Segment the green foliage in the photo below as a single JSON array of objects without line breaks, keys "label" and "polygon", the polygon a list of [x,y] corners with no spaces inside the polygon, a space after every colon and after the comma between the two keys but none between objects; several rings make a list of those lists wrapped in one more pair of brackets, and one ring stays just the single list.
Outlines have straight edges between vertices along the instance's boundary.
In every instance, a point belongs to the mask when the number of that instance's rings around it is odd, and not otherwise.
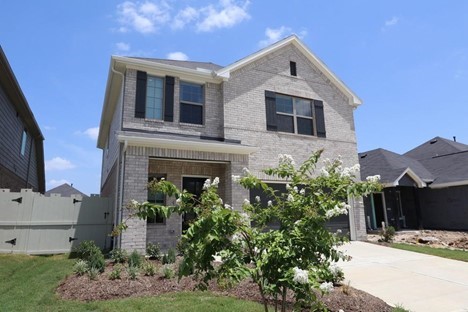
[{"label": "green foliage", "polygon": [[163,274],[164,278],[169,279],[173,278],[175,275],[174,269],[169,265],[164,265],[163,268]]},{"label": "green foliage", "polygon": [[116,263],[124,263],[127,261],[128,257],[126,250],[118,248],[116,248],[111,251],[110,256],[113,262]]},{"label": "green foliage", "polygon": [[[151,189],[176,198],[176,206],[163,207],[148,203],[132,202],[131,207],[141,219],[158,212],[164,214],[194,212],[197,218],[182,237],[178,245],[184,257],[179,266],[179,277],[193,274],[200,279],[200,289],[206,289],[209,281],[215,278],[225,284],[228,279],[234,283],[249,277],[257,284],[264,303],[265,310],[268,310],[267,296],[272,295],[281,306],[282,311],[286,310],[285,301],[288,290],[293,290],[296,301],[296,309],[309,305],[318,310],[322,308],[318,302],[314,289],[324,293],[330,291],[334,283],[343,279],[342,272],[335,271],[330,265],[340,260],[347,260],[347,256],[335,249],[347,239],[343,236],[331,233],[325,227],[329,219],[340,214],[347,214],[350,207],[347,202],[348,198],[369,194],[380,189],[377,177],[371,177],[365,182],[357,182],[355,174],[359,169],[358,165],[343,169],[341,160],[326,160],[323,168],[319,173],[315,172],[322,151],[318,151],[301,165],[297,167],[290,155],[279,155],[279,166],[263,171],[271,180],[286,179],[288,182],[285,193],[279,193],[245,169],[243,177],[232,177],[248,190],[261,189],[269,201],[266,207],[261,205],[261,199],[251,204],[246,198],[242,207],[242,213],[224,204],[217,193],[219,179],[207,180],[204,186],[204,191],[198,200],[185,191],[180,192],[175,186],[166,181],[154,182],[150,184]],[[270,221],[278,221],[280,229],[274,230],[269,227]],[[214,256],[220,257],[222,261],[219,265],[214,265]],[[165,255],[162,263],[169,263],[169,255]],[[256,227],[250,226],[253,221]]]},{"label": "green foliage", "polygon": [[160,248],[158,244],[148,243],[146,249],[146,253],[150,258],[151,259],[155,259],[159,260],[161,256],[160,253]]},{"label": "green foliage", "polygon": [[77,248],[76,246],[75,253],[77,254],[78,258],[88,261],[92,254],[97,253],[98,250],[101,251],[99,247],[96,245],[94,241],[87,240],[89,241],[84,241],[79,244]]},{"label": "green foliage", "polygon": [[77,261],[76,261],[73,267],[73,272],[79,276],[81,276],[87,273],[89,269],[88,263],[84,260],[80,259]]},{"label": "green foliage", "polygon": [[379,241],[385,242],[389,243],[392,242],[395,234],[395,228],[391,226],[388,226],[381,231],[380,234],[381,237]]},{"label": "green foliage", "polygon": [[156,274],[157,270],[156,266],[152,263],[149,261],[145,261],[142,266],[142,270],[145,276],[153,276]]},{"label": "green foliage", "polygon": [[139,267],[134,266],[130,266],[127,268],[127,272],[130,279],[133,280],[137,279],[137,278],[139,274]]},{"label": "green foliage", "polygon": [[122,265],[118,264],[114,266],[112,271],[109,274],[109,279],[112,280],[121,279]]},{"label": "green foliage", "polygon": [[142,258],[140,254],[135,250],[130,254],[130,255],[128,258],[128,263],[129,267],[133,267],[140,268],[142,260]]},{"label": "green foliage", "polygon": [[88,271],[88,276],[90,280],[96,280],[100,273],[99,269],[95,268],[96,267],[91,267]]},{"label": "green foliage", "polygon": [[176,253],[174,249],[172,248],[171,247],[168,251],[167,258],[169,259],[167,259],[169,264],[175,263],[176,261]]},{"label": "green foliage", "polygon": [[89,256],[88,262],[90,269],[93,269],[98,270],[96,271],[100,273],[104,272],[105,268],[105,261],[104,256],[100,249],[97,249],[96,251]]}]

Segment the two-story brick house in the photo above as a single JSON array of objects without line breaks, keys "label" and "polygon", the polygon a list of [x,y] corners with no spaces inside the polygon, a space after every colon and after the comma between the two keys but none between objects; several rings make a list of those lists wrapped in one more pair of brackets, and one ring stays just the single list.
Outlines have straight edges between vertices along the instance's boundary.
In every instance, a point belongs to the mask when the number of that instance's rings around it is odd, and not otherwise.
[{"label": "two-story brick house", "polygon": [[0,46],[0,188],[9,189],[16,192],[23,188],[30,188],[37,192],[45,192],[45,175],[43,142],[44,138],[32,112],[2,48]]},{"label": "two-story brick house", "polygon": [[[318,149],[325,149],[324,157],[334,158],[340,154],[346,167],[358,163],[353,111],[361,103],[358,97],[335,76],[297,37],[293,35],[225,67],[210,63],[112,56],[97,146],[103,150],[101,195],[114,197],[116,210],[115,222],[118,223],[129,214],[124,208],[130,200],[164,202],[169,199],[147,193],[148,179],[163,177],[180,187],[199,194],[205,178],[220,177],[220,193],[225,202],[240,210],[244,199],[252,195],[234,182],[230,176],[242,174],[244,166],[264,180],[262,169],[277,165],[278,154],[291,154],[299,164]],[[153,220],[128,220],[129,227],[115,243],[122,248],[144,250],[146,242],[158,242],[163,249],[174,247],[189,216],[173,216],[166,220],[160,217]],[[361,201],[355,201],[350,218],[336,221],[335,227],[350,229],[352,239],[362,238],[365,233],[365,221]],[[267,181],[281,190],[286,181]]]}]

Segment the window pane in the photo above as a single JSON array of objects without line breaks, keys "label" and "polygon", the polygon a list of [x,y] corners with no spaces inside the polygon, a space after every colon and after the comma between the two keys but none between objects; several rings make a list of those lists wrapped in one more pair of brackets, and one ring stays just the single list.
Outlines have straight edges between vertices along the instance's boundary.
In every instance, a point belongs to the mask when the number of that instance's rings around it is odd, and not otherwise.
[{"label": "window pane", "polygon": [[145,117],[149,119],[158,119],[162,120],[163,100],[162,102],[163,96],[163,79],[156,77],[148,77],[147,82],[146,105]]},{"label": "window pane", "polygon": [[199,105],[195,105],[183,103],[181,103],[180,120],[180,122],[186,123],[199,124],[203,124],[203,106]]},{"label": "window pane", "polygon": [[[148,191],[147,198],[148,202],[157,204],[161,205],[165,205],[165,197],[164,193],[160,192],[153,192],[148,189]],[[161,214],[156,214],[156,216],[147,218],[147,223],[164,223],[164,218]],[[158,175],[154,176],[150,176],[148,179],[148,182],[152,182],[154,178],[158,181],[159,181],[166,176],[163,175]]]},{"label": "window pane", "polygon": [[299,118],[298,116],[297,120],[298,134],[313,135],[313,121],[312,119],[304,118]]},{"label": "window pane", "polygon": [[26,150],[27,136],[27,132],[25,131],[24,130],[22,134],[21,151],[21,155],[23,155],[24,157]]},{"label": "window pane", "polygon": [[291,97],[280,95],[276,95],[276,111],[290,114],[293,114],[293,102]]},{"label": "window pane", "polygon": [[277,114],[277,129],[279,130],[277,131],[294,133],[294,126],[293,117],[291,116],[287,116],[279,114]]},{"label": "window pane", "polygon": [[310,100],[300,99],[295,99],[296,111],[297,115],[304,116],[312,117],[312,111],[311,102]]},{"label": "window pane", "polygon": [[180,87],[181,88],[180,93],[180,100],[190,102],[203,104],[204,101],[203,96],[203,86],[201,85],[194,84],[183,82],[181,82]]}]

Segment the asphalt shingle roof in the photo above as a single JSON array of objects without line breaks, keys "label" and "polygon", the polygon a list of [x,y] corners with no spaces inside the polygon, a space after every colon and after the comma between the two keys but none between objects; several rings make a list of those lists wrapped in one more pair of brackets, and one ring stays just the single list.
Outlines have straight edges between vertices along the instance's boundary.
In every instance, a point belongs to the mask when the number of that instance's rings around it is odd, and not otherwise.
[{"label": "asphalt shingle roof", "polygon": [[80,195],[84,197],[88,197],[88,196],[70,185],[66,183],[49,190],[43,194],[46,196],[50,196],[50,194],[59,194],[63,197],[69,197],[72,195]]}]

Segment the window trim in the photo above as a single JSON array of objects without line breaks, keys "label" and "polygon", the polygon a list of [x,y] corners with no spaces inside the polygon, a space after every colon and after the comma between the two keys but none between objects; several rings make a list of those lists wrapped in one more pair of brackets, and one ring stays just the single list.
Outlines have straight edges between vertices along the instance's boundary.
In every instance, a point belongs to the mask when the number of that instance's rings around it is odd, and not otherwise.
[{"label": "window trim", "polygon": [[[206,93],[206,86],[207,85],[198,83],[186,81],[179,81],[179,121],[181,124],[194,125],[199,125],[203,126],[205,123],[205,115]],[[182,104],[188,105],[201,106],[202,108],[202,112],[201,123],[195,123],[184,121],[182,121]],[[182,99],[182,86],[185,85],[190,85],[194,86],[201,87],[202,103],[198,102],[187,101]]]},{"label": "window trim", "polygon": [[[293,117],[293,122],[294,132],[281,131],[278,125],[277,132],[299,135],[314,136],[318,137],[317,136],[316,118],[314,100],[312,99],[305,98],[288,95],[284,94],[276,93],[275,96],[276,100],[278,95],[286,97],[290,97],[292,99],[293,107],[293,112],[291,115],[290,113],[278,112],[278,106],[276,106],[276,114],[286,116]],[[296,99],[301,100],[306,100],[310,102],[311,108],[312,116],[305,116],[297,114],[296,103]],[[297,118],[300,118],[312,120],[313,133],[311,134],[298,133],[298,125]]]},{"label": "window trim", "polygon": [[[158,121],[165,121],[165,100],[166,94],[165,89],[166,83],[166,79],[167,78],[154,75],[148,75],[147,73],[146,84],[145,105],[145,117],[143,117],[147,120]],[[162,90],[161,105],[161,118],[154,118],[148,117],[148,110],[149,112],[148,105],[148,100],[147,102],[148,96],[148,80],[151,78],[159,79],[162,81],[162,85],[161,90]]]}]

